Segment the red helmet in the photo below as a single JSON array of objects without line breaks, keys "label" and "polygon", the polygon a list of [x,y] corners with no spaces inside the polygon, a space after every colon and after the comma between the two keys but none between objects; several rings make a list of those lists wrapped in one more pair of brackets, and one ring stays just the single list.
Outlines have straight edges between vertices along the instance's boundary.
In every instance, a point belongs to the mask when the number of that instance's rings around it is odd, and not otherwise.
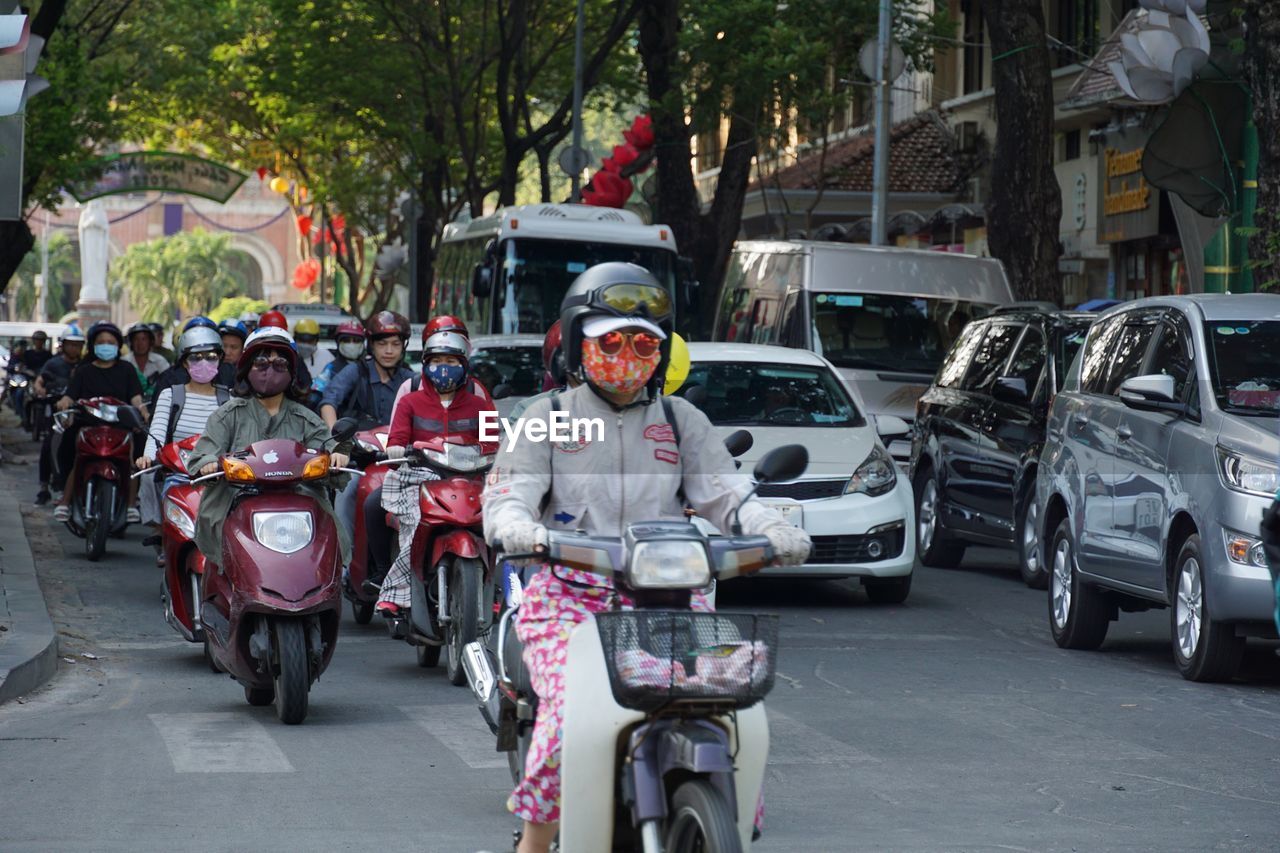
[{"label": "red helmet", "polygon": [[407,342],[410,335],[410,324],[407,318],[395,312],[386,310],[375,313],[366,323],[366,328],[370,339],[376,340],[383,337],[396,336]]},{"label": "red helmet", "polygon": [[273,327],[288,330],[288,325],[287,320],[282,312],[275,310],[271,310],[261,314],[258,320],[258,327]]},{"label": "red helmet", "polygon": [[455,332],[469,339],[469,331],[461,319],[452,315],[441,315],[429,320],[423,332],[423,343],[433,334],[444,331]]},{"label": "red helmet", "polygon": [[556,386],[565,384],[567,372],[562,352],[561,322],[557,320],[546,333],[542,347],[542,362],[547,373]]},{"label": "red helmet", "polygon": [[348,337],[357,337],[363,339],[366,337],[365,327],[356,321],[345,321],[338,325],[335,332],[335,338]]}]

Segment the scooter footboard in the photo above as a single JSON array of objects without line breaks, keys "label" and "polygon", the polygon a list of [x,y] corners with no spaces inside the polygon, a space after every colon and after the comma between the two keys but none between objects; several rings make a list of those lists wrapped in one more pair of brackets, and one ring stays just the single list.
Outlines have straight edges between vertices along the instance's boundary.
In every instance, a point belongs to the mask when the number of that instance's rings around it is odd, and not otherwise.
[{"label": "scooter footboard", "polygon": [[[602,784],[603,779],[616,780],[619,739],[636,724],[644,720],[644,715],[616,704],[611,690],[598,631],[593,621],[588,621],[571,633],[564,673],[564,719],[562,733],[560,850],[564,853],[595,853],[608,850],[613,833],[611,822],[616,810],[616,784]],[[738,827],[744,850],[750,846],[756,809],[766,770],[769,737],[767,719],[763,702],[736,713],[737,733],[730,717],[715,718],[728,734],[728,743],[739,745],[734,776]]]}]

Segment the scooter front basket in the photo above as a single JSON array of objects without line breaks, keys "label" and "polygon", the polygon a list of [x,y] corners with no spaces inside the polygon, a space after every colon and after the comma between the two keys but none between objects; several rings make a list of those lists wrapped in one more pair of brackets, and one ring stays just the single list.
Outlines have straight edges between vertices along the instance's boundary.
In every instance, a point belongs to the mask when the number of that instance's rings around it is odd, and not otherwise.
[{"label": "scooter front basket", "polygon": [[648,713],[675,702],[715,704],[730,709],[744,709],[757,703],[771,691],[775,680],[779,617],[773,615],[640,610],[606,612],[595,616],[614,699],[624,707]]}]

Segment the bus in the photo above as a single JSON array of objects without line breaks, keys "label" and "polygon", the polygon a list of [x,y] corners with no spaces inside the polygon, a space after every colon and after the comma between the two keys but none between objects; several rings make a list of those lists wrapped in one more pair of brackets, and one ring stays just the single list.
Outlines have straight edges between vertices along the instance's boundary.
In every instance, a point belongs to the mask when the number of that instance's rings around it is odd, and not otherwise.
[{"label": "bus", "polygon": [[437,259],[430,303],[431,315],[450,314],[462,317],[473,334],[544,334],[559,316],[560,304],[569,285],[591,265],[612,261],[632,262],[646,268],[671,291],[674,305],[690,298],[686,264],[678,256],[673,232],[665,225],[647,225],[632,211],[575,204],[537,204],[500,208],[489,216],[445,226]]}]

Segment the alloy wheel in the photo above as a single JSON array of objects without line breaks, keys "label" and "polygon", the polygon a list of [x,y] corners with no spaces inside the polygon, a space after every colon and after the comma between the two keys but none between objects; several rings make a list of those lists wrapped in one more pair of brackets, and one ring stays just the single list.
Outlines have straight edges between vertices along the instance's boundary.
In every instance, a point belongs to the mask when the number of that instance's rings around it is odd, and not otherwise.
[{"label": "alloy wheel", "polygon": [[1039,514],[1038,509],[1038,502],[1032,497],[1026,508],[1022,534],[1024,560],[1028,574],[1033,575],[1040,571],[1040,551],[1038,535]]},{"label": "alloy wheel", "polygon": [[1070,614],[1072,594],[1072,562],[1070,542],[1062,538],[1058,543],[1053,556],[1052,593],[1054,624],[1060,630],[1065,629]]},{"label": "alloy wheel", "polygon": [[920,551],[928,551],[936,533],[937,521],[936,517],[937,487],[934,479],[930,478],[923,484],[918,511],[917,537]]},{"label": "alloy wheel", "polygon": [[1203,594],[1200,563],[1195,557],[1191,557],[1183,562],[1179,574],[1176,607],[1177,640],[1180,652],[1184,660],[1191,660],[1195,654],[1199,643],[1203,613]]}]

